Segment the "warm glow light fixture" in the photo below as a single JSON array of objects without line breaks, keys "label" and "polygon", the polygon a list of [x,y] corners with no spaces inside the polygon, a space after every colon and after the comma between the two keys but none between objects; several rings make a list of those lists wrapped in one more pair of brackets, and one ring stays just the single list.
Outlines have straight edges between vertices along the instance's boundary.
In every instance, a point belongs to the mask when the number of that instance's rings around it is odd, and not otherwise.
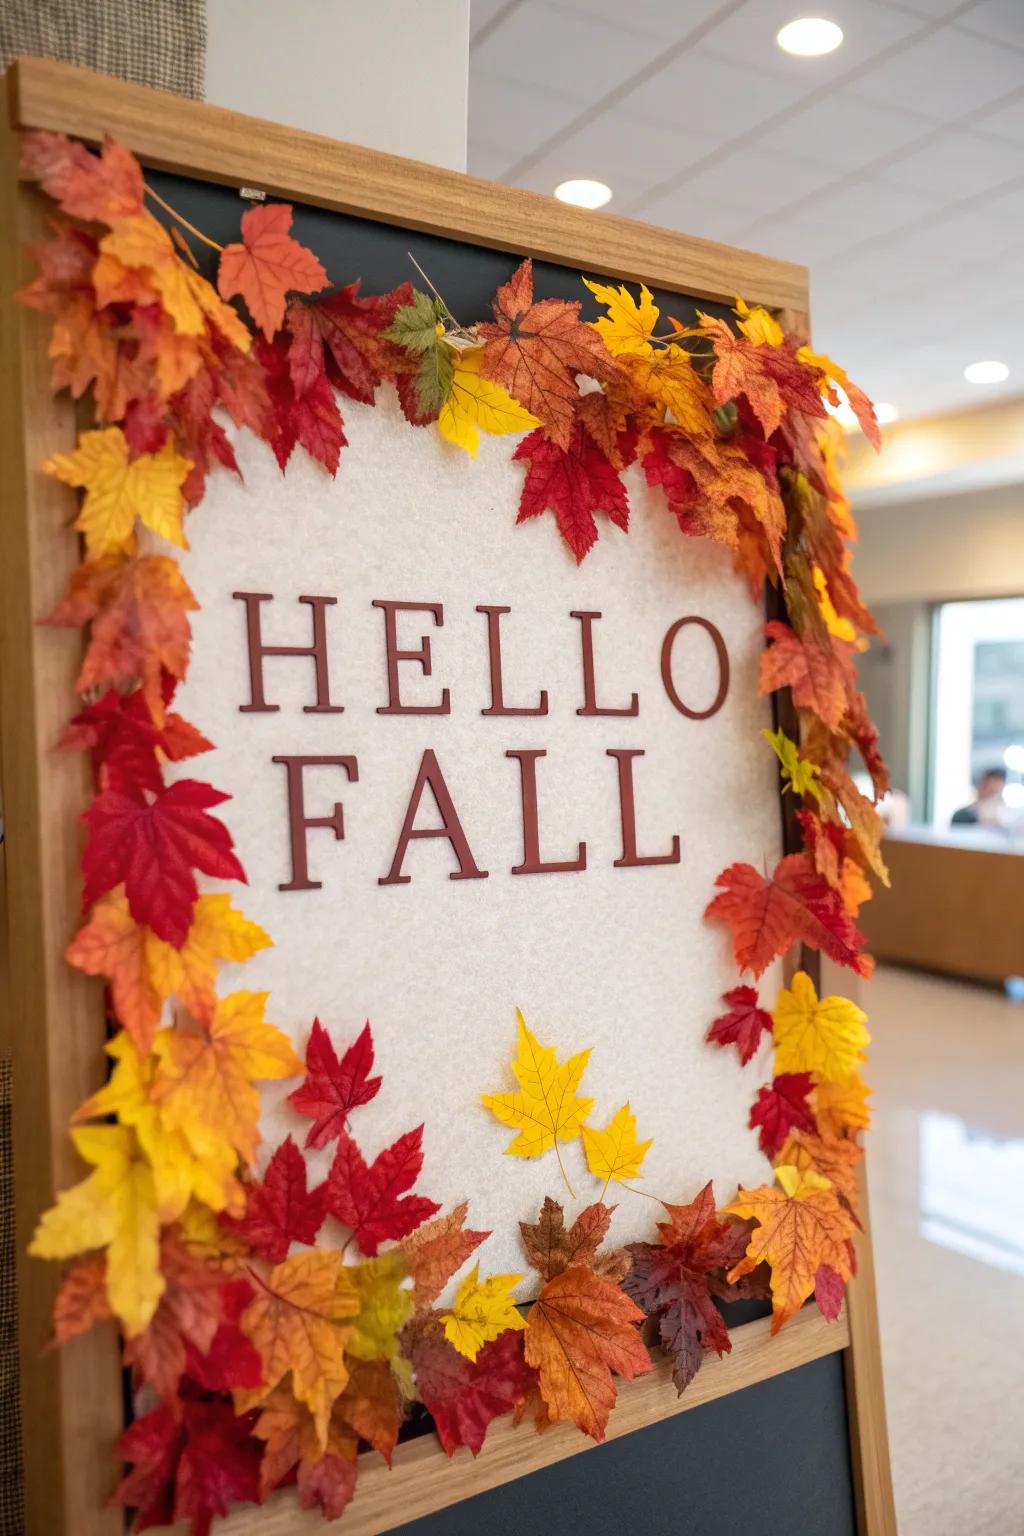
[{"label": "warm glow light fixture", "polygon": [[964,370],[964,376],[967,381],[976,384],[993,384],[1000,383],[1006,380],[1009,374],[1009,368],[1003,362],[995,360],[983,360],[968,365]]},{"label": "warm glow light fixture", "polygon": [[555,189],[554,196],[564,202],[588,209],[597,209],[608,203],[612,196],[612,189],[601,181],[589,179],[571,179],[562,182]]},{"label": "warm glow light fixture", "polygon": [[818,57],[832,52],[842,44],[844,35],[841,27],[833,21],[818,17],[804,17],[792,21],[782,27],[776,35],[777,44],[784,52],[801,57]]}]

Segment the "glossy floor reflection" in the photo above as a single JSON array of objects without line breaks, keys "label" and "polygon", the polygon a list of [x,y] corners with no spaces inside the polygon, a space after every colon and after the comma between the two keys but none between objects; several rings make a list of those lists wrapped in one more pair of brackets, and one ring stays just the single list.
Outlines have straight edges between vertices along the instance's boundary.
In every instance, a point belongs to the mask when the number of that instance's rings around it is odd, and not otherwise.
[{"label": "glossy floor reflection", "polygon": [[882,968],[865,991],[873,1039],[871,1070],[875,1117],[869,1152],[869,1179],[890,1437],[900,1536],[1013,1536],[1024,1531],[1024,1007],[987,990]]}]

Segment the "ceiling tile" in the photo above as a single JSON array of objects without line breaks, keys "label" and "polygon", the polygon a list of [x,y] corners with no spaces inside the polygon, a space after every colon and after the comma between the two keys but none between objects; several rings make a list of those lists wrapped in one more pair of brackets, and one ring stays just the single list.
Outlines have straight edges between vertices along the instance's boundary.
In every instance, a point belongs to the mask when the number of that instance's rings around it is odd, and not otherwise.
[{"label": "ceiling tile", "polygon": [[725,141],[755,127],[765,119],[787,107],[792,102],[792,85],[787,81],[760,71],[730,64],[699,48],[686,59],[685,67],[677,63],[666,68],[630,94],[625,104],[630,112],[651,119],[653,123],[705,132]]},{"label": "ceiling tile", "polygon": [[601,115],[577,131],[563,136],[529,172],[523,183],[549,191],[563,178],[584,176],[603,180],[613,188],[616,203],[623,203],[626,184],[638,190],[672,177],[715,149],[718,141],[709,135],[690,130],[667,133],[643,119],[635,118],[620,110]]},{"label": "ceiling tile", "polygon": [[724,8],[725,0],[687,0],[683,7],[670,0],[630,0],[627,6],[621,0],[548,0],[552,8],[583,15],[621,26],[625,20],[632,30],[645,32],[661,40],[666,46],[675,43],[707,22]]},{"label": "ceiling tile", "polygon": [[980,34],[994,41],[1014,47],[1024,51],[1024,7],[1019,0],[983,0],[980,4],[958,19],[958,28]]},{"label": "ceiling tile", "polygon": [[471,41],[477,37],[482,29],[492,24],[497,16],[505,9],[519,4],[522,0],[470,0],[470,23]]},{"label": "ceiling tile", "polygon": [[731,243],[742,243],[737,240],[738,233],[749,221],[749,215],[743,208],[712,200],[698,199],[684,186],[645,206],[640,217],[643,221],[707,239]]},{"label": "ceiling tile", "polygon": [[955,123],[963,114],[973,112],[1021,85],[1021,60],[1017,54],[948,27],[935,32],[915,45],[882,62],[856,82],[855,94],[863,99],[885,105],[895,102],[940,121]]},{"label": "ceiling tile", "polygon": [[919,17],[875,0],[832,0],[824,11],[812,7],[810,15],[823,15],[841,25],[845,37],[839,50],[818,58],[802,58],[786,54],[776,45],[775,37],[781,25],[804,13],[790,0],[748,0],[706,38],[706,46],[717,55],[738,63],[783,75],[800,94],[810,93],[910,36],[925,24]]},{"label": "ceiling tile", "polygon": [[930,123],[918,116],[864,102],[842,92],[837,92],[805,109],[796,108],[786,122],[770,129],[759,142],[763,147],[789,154],[802,154],[845,171],[858,169],[892,150],[913,142],[929,131]]},{"label": "ceiling tile", "polygon": [[1024,146],[1024,90],[1021,96],[1016,100],[976,119],[971,125],[976,132],[993,135],[1004,139],[1019,146]]},{"label": "ceiling tile", "polygon": [[583,110],[586,101],[545,90],[536,89],[488,74],[474,67],[469,77],[469,133],[470,155],[476,140],[488,145],[508,145],[507,163],[511,164],[536,145],[555,135]]},{"label": "ceiling tile", "polygon": [[[587,14],[563,10],[537,0],[527,0],[507,15],[474,53],[474,67],[535,88],[562,91],[568,79],[575,94],[583,94],[588,104],[596,102],[661,53],[662,43],[647,33],[632,31],[628,27],[594,19]],[[623,15],[628,18],[628,7],[624,7]]]},{"label": "ceiling tile", "polygon": [[943,200],[954,201],[982,192],[1024,174],[1024,166],[1019,148],[995,140],[978,137],[968,132],[949,131],[944,133],[924,148],[905,154],[896,154],[889,165],[879,171],[880,179],[890,185],[911,188]]},{"label": "ceiling tile", "polygon": [[782,204],[822,191],[836,178],[832,168],[808,160],[757,149],[743,148],[717,160],[713,166],[686,181],[686,188],[699,198],[725,201],[746,208],[751,218],[770,213]]}]

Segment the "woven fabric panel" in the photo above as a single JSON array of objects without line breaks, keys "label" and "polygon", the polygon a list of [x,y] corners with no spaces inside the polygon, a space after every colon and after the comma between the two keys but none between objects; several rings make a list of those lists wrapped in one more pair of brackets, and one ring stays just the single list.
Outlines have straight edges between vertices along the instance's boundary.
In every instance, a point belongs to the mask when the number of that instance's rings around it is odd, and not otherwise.
[{"label": "woven fabric panel", "polygon": [[204,95],[206,43],[206,0],[0,0],[0,69],[5,69],[20,55],[42,56],[85,66],[100,72],[188,97],[200,98]]},{"label": "woven fabric panel", "polygon": [[11,1128],[12,1100],[12,1073],[10,1059],[0,1057],[0,1536],[23,1536],[24,1522],[21,1465],[21,1439],[14,1241],[14,1187]]}]

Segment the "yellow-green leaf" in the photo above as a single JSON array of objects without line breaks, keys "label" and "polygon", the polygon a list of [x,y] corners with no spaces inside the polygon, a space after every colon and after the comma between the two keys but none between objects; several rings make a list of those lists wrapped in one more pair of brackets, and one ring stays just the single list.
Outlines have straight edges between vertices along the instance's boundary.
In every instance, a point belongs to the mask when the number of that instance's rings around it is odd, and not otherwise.
[{"label": "yellow-green leaf", "polygon": [[497,1274],[480,1281],[478,1263],[460,1283],[452,1309],[442,1317],[446,1339],[459,1352],[474,1362],[482,1346],[507,1330],[525,1328],[525,1321],[517,1309],[511,1290],[524,1276],[520,1274]]}]

